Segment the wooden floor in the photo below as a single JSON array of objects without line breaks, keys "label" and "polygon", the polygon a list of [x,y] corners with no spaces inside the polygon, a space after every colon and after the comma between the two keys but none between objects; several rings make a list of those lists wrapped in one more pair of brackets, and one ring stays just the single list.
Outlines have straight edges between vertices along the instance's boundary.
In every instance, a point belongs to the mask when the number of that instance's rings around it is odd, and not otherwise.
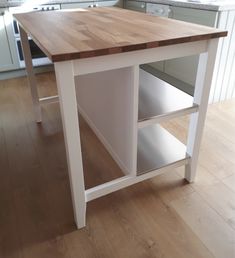
[{"label": "wooden floor", "polygon": [[[87,227],[82,230],[76,230],[73,217],[61,121],[58,104],[51,104],[43,107],[43,124],[37,125],[34,121],[31,102],[26,78],[0,81],[0,258],[86,258],[148,258],[152,257],[187,258],[208,258],[212,257],[225,258],[235,258],[235,100],[213,105],[209,107],[204,136],[200,154],[197,181],[190,185],[183,180],[183,169],[179,169],[119,191],[89,203],[87,211]],[[81,120],[82,144],[86,186],[87,188],[122,175],[121,171],[85,123]],[[54,74],[43,74],[37,77],[41,96],[56,93]],[[181,139],[185,142],[188,119],[184,117],[164,125]]]}]

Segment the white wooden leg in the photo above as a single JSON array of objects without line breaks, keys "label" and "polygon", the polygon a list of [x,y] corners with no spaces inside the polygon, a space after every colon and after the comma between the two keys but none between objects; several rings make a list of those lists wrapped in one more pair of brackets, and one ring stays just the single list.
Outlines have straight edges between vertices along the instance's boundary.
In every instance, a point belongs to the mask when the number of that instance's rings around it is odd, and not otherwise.
[{"label": "white wooden leg", "polygon": [[30,48],[27,33],[19,26],[21,41],[24,57],[28,79],[31,91],[31,93],[33,104],[35,114],[36,122],[38,122],[38,123],[42,121],[41,110],[37,88],[36,83],[35,77],[33,69],[32,58],[30,50]]},{"label": "white wooden leg", "polygon": [[58,90],[59,96],[59,100],[62,118],[67,158],[71,190],[74,212],[75,221],[78,228],[84,227],[86,223],[86,207],[85,194],[84,181],[82,160],[80,140],[79,122],[78,119],[77,104],[75,87],[73,65],[72,61],[63,62],[55,63],[55,70]]},{"label": "white wooden leg", "polygon": [[190,118],[187,147],[187,152],[191,157],[189,164],[186,165],[185,174],[186,181],[193,182],[195,178],[198,158],[200,145],[202,137],[204,125],[207,109],[211,83],[213,73],[216,54],[217,51],[218,39],[213,39],[208,42],[208,52],[200,54],[199,62],[196,81],[195,88],[194,99],[194,103],[198,104],[199,106],[198,112],[192,114]]}]

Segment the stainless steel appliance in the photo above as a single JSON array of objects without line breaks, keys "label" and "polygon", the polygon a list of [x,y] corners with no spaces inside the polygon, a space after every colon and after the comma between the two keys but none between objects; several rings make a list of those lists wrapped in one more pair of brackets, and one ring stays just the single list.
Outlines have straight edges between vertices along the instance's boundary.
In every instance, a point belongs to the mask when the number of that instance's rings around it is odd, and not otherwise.
[{"label": "stainless steel appliance", "polygon": [[[33,66],[40,66],[48,64],[52,63],[51,62],[46,56],[43,52],[29,36],[29,41],[32,58],[33,64]],[[56,4],[58,5],[48,5],[32,6],[24,5],[16,7],[12,7],[8,9],[11,14],[18,13],[26,12],[47,11],[60,10],[60,5]],[[12,24],[14,32],[16,47],[19,61],[20,67],[24,68],[25,67],[25,63],[22,49],[20,36],[19,33],[19,27],[17,21],[14,19],[12,19]]]}]

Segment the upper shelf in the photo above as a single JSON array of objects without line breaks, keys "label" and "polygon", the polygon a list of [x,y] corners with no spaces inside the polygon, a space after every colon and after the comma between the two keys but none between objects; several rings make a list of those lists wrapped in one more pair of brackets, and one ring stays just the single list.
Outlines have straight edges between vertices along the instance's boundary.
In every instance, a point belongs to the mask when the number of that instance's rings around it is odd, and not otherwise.
[{"label": "upper shelf", "polygon": [[139,101],[139,112],[138,117],[139,127],[142,127],[151,124],[157,123],[167,119],[195,112],[199,106],[193,103],[193,97],[187,94],[167,83],[152,75],[144,70],[140,69],[140,78]]}]

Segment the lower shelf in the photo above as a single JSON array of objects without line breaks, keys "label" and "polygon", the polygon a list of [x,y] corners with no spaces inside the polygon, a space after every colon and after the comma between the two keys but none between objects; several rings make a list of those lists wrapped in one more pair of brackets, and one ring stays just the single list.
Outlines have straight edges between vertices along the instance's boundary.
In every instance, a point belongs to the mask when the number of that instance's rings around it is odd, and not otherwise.
[{"label": "lower shelf", "polygon": [[139,129],[138,135],[138,148],[137,175],[127,175],[88,189],[85,191],[86,201],[87,202],[121,189],[126,187],[159,175],[180,166],[182,166],[188,163],[190,157],[186,153],[186,147],[178,140],[167,131],[158,125],[154,125]]},{"label": "lower shelf", "polygon": [[139,129],[138,134],[138,141],[137,164],[137,176],[166,166],[175,163],[185,160],[189,158],[186,152],[186,146],[182,143],[166,130],[159,125],[154,125]]}]

